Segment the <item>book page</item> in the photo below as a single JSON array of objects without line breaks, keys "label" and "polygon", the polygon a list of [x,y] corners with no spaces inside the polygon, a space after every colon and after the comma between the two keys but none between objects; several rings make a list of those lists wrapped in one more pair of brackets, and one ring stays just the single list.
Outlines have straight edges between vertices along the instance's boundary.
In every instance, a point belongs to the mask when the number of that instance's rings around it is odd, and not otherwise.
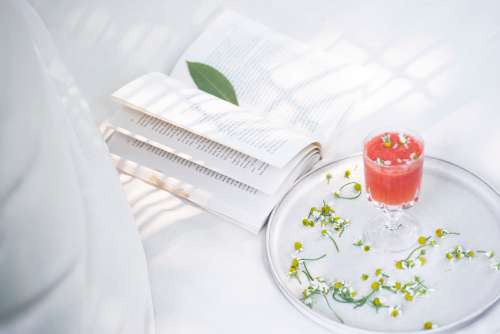
[{"label": "book page", "polygon": [[225,11],[215,19],[181,57],[172,72],[172,76],[186,83],[194,85],[187,69],[186,61],[201,62],[211,65],[223,73],[234,86],[238,100],[242,106],[252,106],[254,111],[260,112],[299,131],[303,131],[317,140],[323,145],[327,144],[342,116],[360,95],[364,86],[364,73],[361,67],[338,62],[329,54],[311,49],[304,44],[230,11]]},{"label": "book page", "polygon": [[112,127],[128,135],[161,148],[166,151],[222,174],[258,189],[269,194],[275,193],[306,153],[297,154],[284,168],[280,169],[228,147],[166,122],[160,119],[138,111],[124,107],[121,111],[116,113],[109,121]]},{"label": "book page", "polygon": [[161,73],[150,73],[135,80],[121,88],[112,95],[113,99],[123,105],[161,119],[174,125],[216,142],[279,168],[283,167],[306,147],[312,144],[313,140],[303,134],[291,131],[279,123],[271,121],[256,114],[196,89],[186,87],[181,83]]},{"label": "book page", "polygon": [[[218,214],[230,220],[255,233],[261,229],[273,207],[285,193],[297,177],[313,166],[318,160],[318,155],[311,155],[304,157],[300,168],[295,169],[277,193],[271,195],[261,192],[254,188],[173,154],[169,153],[149,144],[130,137],[119,132],[114,132],[106,139],[110,151],[117,161],[117,168],[128,174],[135,176],[160,188],[167,190],[175,195],[182,197],[210,211]],[[150,173],[156,172],[160,177]]]}]

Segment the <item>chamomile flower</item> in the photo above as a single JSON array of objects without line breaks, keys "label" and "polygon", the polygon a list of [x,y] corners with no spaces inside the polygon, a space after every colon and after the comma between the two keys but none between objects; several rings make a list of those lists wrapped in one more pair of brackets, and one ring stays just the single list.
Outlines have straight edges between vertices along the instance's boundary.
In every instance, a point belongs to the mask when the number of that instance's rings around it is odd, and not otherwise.
[{"label": "chamomile flower", "polygon": [[428,240],[430,237],[423,236],[419,236],[418,240],[418,244],[424,246],[422,245],[426,245]]},{"label": "chamomile flower", "polygon": [[378,281],[373,281],[371,285],[370,286],[371,289],[375,291],[379,290],[381,285],[382,284]]},{"label": "chamomile flower", "polygon": [[430,321],[428,321],[423,324],[423,329],[426,330],[431,330],[437,328],[437,326],[433,323]]},{"label": "chamomile flower", "polygon": [[402,313],[401,309],[400,307],[396,305],[397,306],[393,306],[388,309],[389,313],[390,316],[395,318],[399,317]]},{"label": "chamomile flower", "polygon": [[294,244],[294,249],[296,252],[297,253],[301,253],[303,250],[303,246],[301,242],[297,241]]},{"label": "chamomile flower", "polygon": [[403,145],[408,144],[408,138],[405,134],[401,133],[398,134],[399,143]]},{"label": "chamomile flower", "polygon": [[344,176],[346,178],[350,178],[351,174],[351,172],[348,168],[346,171],[345,169]]},{"label": "chamomile flower", "polygon": [[371,300],[371,306],[375,308],[377,312],[382,308],[388,308],[389,306],[385,304],[385,302],[383,298],[381,297],[375,297],[375,298]]},{"label": "chamomile flower", "polygon": [[296,257],[295,256],[292,260],[291,264],[289,268],[289,276],[296,275],[298,270],[299,264],[299,259]]}]

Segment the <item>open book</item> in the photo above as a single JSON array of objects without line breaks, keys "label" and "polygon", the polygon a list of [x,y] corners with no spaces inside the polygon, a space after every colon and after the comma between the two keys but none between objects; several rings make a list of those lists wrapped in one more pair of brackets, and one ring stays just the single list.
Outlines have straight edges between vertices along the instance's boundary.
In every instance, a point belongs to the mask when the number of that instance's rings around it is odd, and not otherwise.
[{"label": "open book", "polygon": [[[273,208],[299,177],[311,169],[321,158],[322,146],[329,145],[337,124],[356,98],[362,84],[355,72],[359,67],[335,62],[329,54],[312,50],[303,44],[227,10],[217,17],[181,57],[170,75],[151,73],[140,77],[114,92],[112,97],[121,108],[108,120],[105,132],[107,144],[119,170],[180,196],[255,233],[259,231]],[[208,64],[222,72],[233,85],[239,102],[237,106],[198,90],[190,77],[186,61],[193,61]]]}]

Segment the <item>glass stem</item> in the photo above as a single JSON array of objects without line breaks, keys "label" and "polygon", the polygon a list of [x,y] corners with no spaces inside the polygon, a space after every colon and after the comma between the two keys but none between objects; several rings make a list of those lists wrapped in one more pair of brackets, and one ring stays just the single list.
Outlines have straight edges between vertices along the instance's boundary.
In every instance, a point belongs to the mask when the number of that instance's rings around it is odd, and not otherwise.
[{"label": "glass stem", "polygon": [[384,225],[386,229],[393,231],[394,231],[398,230],[401,226],[401,222],[400,224],[399,220],[403,213],[403,210],[400,208],[394,209],[390,209],[386,207],[383,210],[387,218]]}]

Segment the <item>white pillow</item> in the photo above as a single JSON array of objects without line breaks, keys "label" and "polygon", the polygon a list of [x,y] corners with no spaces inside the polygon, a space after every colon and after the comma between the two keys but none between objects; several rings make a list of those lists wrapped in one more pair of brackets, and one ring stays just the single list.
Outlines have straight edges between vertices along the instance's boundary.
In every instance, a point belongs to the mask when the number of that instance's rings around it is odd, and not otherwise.
[{"label": "white pillow", "polygon": [[147,266],[143,249],[127,203],[105,147],[89,114],[88,106],[78,93],[78,89],[58,59],[50,37],[39,17],[24,0],[0,1],[0,39],[2,43],[0,60],[0,187],[0,333],[154,333],[154,322]]}]

